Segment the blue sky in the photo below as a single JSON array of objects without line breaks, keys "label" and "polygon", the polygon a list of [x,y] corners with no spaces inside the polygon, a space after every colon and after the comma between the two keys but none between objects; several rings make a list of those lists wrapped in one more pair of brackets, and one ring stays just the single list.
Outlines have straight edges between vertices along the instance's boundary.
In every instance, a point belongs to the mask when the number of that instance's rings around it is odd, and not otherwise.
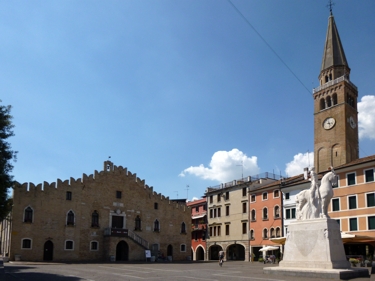
[{"label": "blue sky", "polygon": [[[0,1],[0,78],[2,105],[11,105],[15,136],[10,139],[13,149],[19,151],[13,174],[16,181],[38,183],[77,178],[103,168],[103,163],[110,156],[115,165],[126,167],[158,192],[173,198],[190,198],[204,196],[205,188],[245,176],[268,172],[285,176],[302,172],[301,168],[312,162],[313,142],[313,108],[312,89],[317,86],[329,14],[328,1],[272,0],[257,1],[247,0],[199,0],[125,1]],[[340,0],[333,7],[333,12],[351,71],[351,81],[359,88],[360,157],[375,154],[375,35],[375,1],[369,0],[358,1]],[[248,22],[236,10],[233,5],[241,12]]]}]

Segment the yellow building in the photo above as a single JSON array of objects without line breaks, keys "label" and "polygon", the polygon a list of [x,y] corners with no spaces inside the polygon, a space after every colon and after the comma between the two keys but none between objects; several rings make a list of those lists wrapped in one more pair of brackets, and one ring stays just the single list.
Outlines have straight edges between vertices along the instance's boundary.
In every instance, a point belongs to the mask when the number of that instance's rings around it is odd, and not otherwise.
[{"label": "yellow building", "polygon": [[[279,177],[271,173],[264,173],[254,177],[249,177],[222,184],[218,186],[207,188],[206,193],[208,212],[208,230],[209,236],[207,240],[207,260],[219,260],[218,254],[221,250],[225,252],[225,260],[237,260],[250,261],[251,245],[250,240],[252,240],[250,223],[255,223],[255,220],[251,221],[251,214],[250,210],[253,210],[251,206],[255,204],[252,197],[259,193],[257,190],[270,183],[276,181]],[[265,200],[260,203],[264,209],[270,201]],[[269,211],[272,212],[273,204]],[[262,214],[258,214],[260,219]]]}]

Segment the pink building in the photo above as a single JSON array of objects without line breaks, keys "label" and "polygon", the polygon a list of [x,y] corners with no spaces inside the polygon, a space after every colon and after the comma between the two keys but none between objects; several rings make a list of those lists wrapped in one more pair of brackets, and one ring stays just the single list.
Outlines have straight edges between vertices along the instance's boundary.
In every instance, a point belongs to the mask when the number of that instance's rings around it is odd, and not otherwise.
[{"label": "pink building", "polygon": [[199,260],[205,260],[206,254],[206,246],[207,224],[207,206],[206,197],[201,199],[196,200],[187,203],[187,206],[191,208],[192,223],[191,230],[191,240],[192,238],[191,244],[192,260],[196,261]]}]

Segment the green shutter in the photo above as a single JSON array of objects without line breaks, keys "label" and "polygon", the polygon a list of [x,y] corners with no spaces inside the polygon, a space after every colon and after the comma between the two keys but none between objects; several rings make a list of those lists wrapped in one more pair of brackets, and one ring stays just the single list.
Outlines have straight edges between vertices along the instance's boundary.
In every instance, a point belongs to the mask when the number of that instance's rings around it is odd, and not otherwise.
[{"label": "green shutter", "polygon": [[332,210],[335,211],[339,211],[340,209],[339,203],[339,199],[333,199],[332,202]]},{"label": "green shutter", "polygon": [[375,193],[370,193],[372,194],[367,194],[367,207],[374,207],[375,205]]},{"label": "green shutter", "polygon": [[350,221],[350,231],[354,231],[358,230],[357,227],[357,218],[351,218]]},{"label": "green shutter", "polygon": [[370,170],[365,171],[365,174],[366,182],[373,182],[374,180],[374,170],[372,169]]},{"label": "green shutter", "polygon": [[371,216],[373,217],[368,217],[368,229],[370,230],[374,230],[375,228],[375,216]]}]

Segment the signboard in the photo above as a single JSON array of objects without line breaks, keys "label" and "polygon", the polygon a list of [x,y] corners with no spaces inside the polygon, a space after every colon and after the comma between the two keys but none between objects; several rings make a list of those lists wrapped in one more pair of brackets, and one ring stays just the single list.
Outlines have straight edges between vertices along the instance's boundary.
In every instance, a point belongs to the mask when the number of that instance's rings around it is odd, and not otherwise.
[{"label": "signboard", "polygon": [[151,251],[149,250],[145,250],[145,253],[146,259],[149,258],[151,258]]}]

